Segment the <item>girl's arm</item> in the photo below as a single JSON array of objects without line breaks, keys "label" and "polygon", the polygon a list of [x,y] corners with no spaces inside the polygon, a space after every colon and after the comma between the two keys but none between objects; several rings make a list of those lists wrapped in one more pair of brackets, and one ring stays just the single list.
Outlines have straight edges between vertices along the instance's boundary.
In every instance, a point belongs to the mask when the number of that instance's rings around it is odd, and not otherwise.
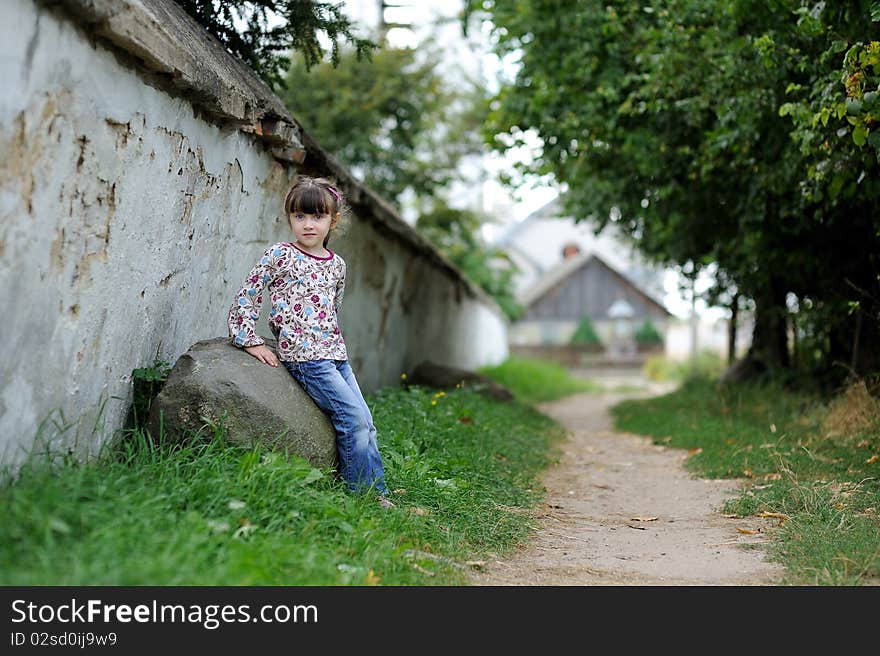
[{"label": "girl's arm", "polygon": [[256,334],[255,324],[259,318],[263,300],[262,293],[265,285],[276,277],[279,266],[279,258],[282,254],[281,250],[276,244],[268,248],[262,256],[260,260],[250,271],[245,278],[228,313],[228,327],[230,339],[235,346],[245,348],[264,344],[264,340]]},{"label": "girl's arm", "polygon": [[334,300],[334,310],[338,313],[340,307],[344,297],[344,293],[346,269],[345,265],[343,262],[342,270],[342,274],[339,281],[337,282]]}]

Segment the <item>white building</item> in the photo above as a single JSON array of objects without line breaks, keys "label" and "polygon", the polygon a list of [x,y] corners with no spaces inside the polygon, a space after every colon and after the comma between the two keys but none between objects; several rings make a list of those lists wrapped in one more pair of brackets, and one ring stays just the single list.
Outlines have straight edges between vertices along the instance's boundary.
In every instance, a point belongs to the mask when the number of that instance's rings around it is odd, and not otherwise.
[{"label": "white building", "polygon": [[[638,317],[651,316],[652,321],[664,337],[664,354],[677,361],[687,359],[694,350],[710,350],[726,358],[728,346],[728,320],[717,307],[711,312],[697,310],[696,337],[689,312],[681,312],[681,298],[676,286],[677,272],[649,263],[615,225],[609,224],[597,235],[590,221],[576,222],[562,213],[560,199],[548,203],[519,222],[510,225],[491,245],[506,252],[520,271],[513,279],[518,300],[525,307],[535,308],[542,295],[557,292],[570,295],[572,303],[584,302],[580,310],[589,314],[601,339],[610,340],[614,322],[609,309],[619,300],[646,306],[635,313]],[[546,302],[543,308],[527,313],[527,317],[510,327],[511,345],[566,344],[577,327],[577,317],[561,309],[551,318]],[[741,312],[736,349],[738,356],[747,350],[751,337],[751,318]],[[580,277],[581,292],[563,291],[569,277]],[[667,301],[672,296],[679,304],[671,308]],[[620,278],[602,272],[612,269]]]}]

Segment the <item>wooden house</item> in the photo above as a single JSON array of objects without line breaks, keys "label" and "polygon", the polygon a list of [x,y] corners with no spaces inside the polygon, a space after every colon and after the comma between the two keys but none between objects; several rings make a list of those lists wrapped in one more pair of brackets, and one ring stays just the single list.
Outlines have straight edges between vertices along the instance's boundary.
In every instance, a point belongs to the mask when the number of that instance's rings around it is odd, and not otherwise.
[{"label": "wooden house", "polygon": [[591,221],[576,222],[563,214],[560,199],[555,199],[510,228],[492,245],[507,253],[518,269],[518,275],[514,279],[519,303],[525,308],[524,315],[510,327],[509,335],[511,352],[546,357],[570,358],[564,352],[581,321],[588,316],[601,343],[592,347],[580,347],[574,351],[598,351],[608,358],[635,358],[639,349],[634,339],[635,332],[648,318],[663,338],[673,316],[662,303],[664,269],[653,266],[644,260],[630,241],[611,223],[597,234]]},{"label": "wooden house", "polygon": [[[640,359],[640,349],[635,339],[636,332],[647,319],[663,337],[668,321],[673,315],[657,300],[596,254],[569,251],[570,255],[523,293],[519,299],[525,310],[523,316],[510,327],[511,350],[521,354],[547,356],[557,347],[567,348],[583,317],[589,317],[601,344],[585,350],[599,352],[611,359]],[[562,354],[564,361],[577,356]],[[656,349],[662,350],[663,346],[659,344]]]}]

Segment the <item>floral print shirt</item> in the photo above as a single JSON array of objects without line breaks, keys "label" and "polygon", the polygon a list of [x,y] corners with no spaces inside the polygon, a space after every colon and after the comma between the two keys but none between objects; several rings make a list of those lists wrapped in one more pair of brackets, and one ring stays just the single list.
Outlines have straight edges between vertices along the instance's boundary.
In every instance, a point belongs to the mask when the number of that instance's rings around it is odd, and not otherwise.
[{"label": "floral print shirt", "polygon": [[263,344],[264,340],[255,333],[255,324],[259,317],[265,294],[270,296],[272,306],[268,325],[277,340],[277,354],[280,361],[308,361],[324,359],[347,360],[346,346],[338,324],[337,312],[343,297],[346,266],[343,258],[329,250],[330,257],[322,258],[306,253],[290,242],[280,242],[270,246],[247,275],[228,313],[228,329],[232,343],[241,348]]}]

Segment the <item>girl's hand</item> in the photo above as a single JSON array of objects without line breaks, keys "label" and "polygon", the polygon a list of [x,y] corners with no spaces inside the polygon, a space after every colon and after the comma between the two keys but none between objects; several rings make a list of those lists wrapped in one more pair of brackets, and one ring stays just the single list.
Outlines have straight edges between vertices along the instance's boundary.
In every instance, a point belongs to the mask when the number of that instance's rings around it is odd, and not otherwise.
[{"label": "girl's hand", "polygon": [[264,345],[256,345],[258,346],[246,347],[243,349],[252,356],[270,366],[277,367],[278,365],[278,360],[275,354],[268,348]]}]

